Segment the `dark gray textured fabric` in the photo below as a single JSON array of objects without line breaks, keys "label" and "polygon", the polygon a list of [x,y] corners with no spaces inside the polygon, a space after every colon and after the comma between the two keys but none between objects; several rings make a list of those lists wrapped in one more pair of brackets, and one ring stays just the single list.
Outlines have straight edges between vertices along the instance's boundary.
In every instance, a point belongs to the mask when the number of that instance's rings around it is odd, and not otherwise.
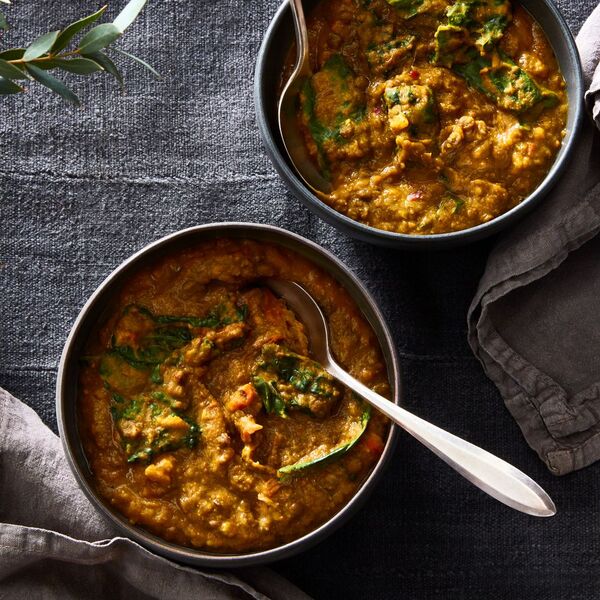
[{"label": "dark gray textured fabric", "polygon": [[[551,476],[524,442],[494,385],[488,380],[467,345],[466,315],[493,240],[446,252],[416,254],[380,249],[353,241],[311,216],[284,190],[262,149],[253,114],[251,83],[255,54],[279,0],[153,1],[120,44],[146,58],[166,76],[159,84],[135,66],[126,66],[127,92],[121,96],[110,78],[70,79],[86,104],[79,111],[39,88],[23,97],[1,98],[0,128],[0,385],[31,405],[55,430],[54,385],[59,355],[70,326],[89,294],[118,263],[150,241],[183,227],[216,220],[248,220],[278,224],[321,243],[347,263],[370,289],[388,320],[400,354],[406,407],[514,463],[544,485],[559,507],[557,518],[536,521],[497,504],[470,486],[408,436],[401,436],[396,457],[364,509],[340,530],[306,554],[275,564],[275,568],[316,598],[381,599],[405,597],[416,600],[452,598],[586,600],[596,597],[600,568],[600,521],[597,516],[600,481],[598,465],[559,480]],[[15,0],[7,12],[18,23],[6,44],[18,45],[89,10],[89,4],[75,0]],[[577,32],[596,0],[562,1],[558,3],[573,30]],[[111,2],[110,15],[120,8]]]},{"label": "dark gray textured fabric", "polygon": [[598,323],[600,272],[597,261],[599,244],[595,237],[600,227],[600,6],[585,23],[577,39],[589,90],[586,95],[589,110],[575,155],[566,174],[544,203],[543,209],[528,218],[502,239],[491,255],[470,312],[470,342],[489,376],[493,379],[530,445],[555,474],[561,475],[586,466],[600,458],[600,330]]}]

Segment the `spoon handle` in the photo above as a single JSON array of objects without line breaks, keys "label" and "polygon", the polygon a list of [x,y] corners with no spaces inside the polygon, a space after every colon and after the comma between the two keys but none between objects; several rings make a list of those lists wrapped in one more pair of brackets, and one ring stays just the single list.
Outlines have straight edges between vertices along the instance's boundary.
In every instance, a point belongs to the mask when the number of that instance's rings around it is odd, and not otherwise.
[{"label": "spoon handle", "polygon": [[292,12],[295,30],[296,30],[297,56],[297,65],[303,64],[308,58],[308,32],[303,8],[302,4],[302,0],[289,0],[290,5]]},{"label": "spoon handle", "polygon": [[536,516],[553,516],[556,512],[555,505],[546,492],[528,476],[505,461],[482,449],[426,421],[391,402],[373,391],[350,375],[332,360],[326,368],[331,374],[362,397],[426,446],[459,473],[476,486],[501,502],[519,511]]}]

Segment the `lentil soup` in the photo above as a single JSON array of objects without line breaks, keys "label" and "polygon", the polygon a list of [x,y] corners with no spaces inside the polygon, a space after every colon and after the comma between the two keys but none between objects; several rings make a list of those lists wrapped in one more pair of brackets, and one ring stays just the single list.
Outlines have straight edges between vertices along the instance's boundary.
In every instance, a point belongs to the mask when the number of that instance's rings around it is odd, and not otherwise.
[{"label": "lentil soup", "polygon": [[[332,192],[320,197],[335,210],[372,227],[407,234],[435,234],[465,229],[488,221],[516,206],[540,184],[554,162],[565,133],[567,105],[566,87],[550,45],[542,29],[520,5],[504,0],[322,0],[308,18],[310,58],[313,76],[302,85],[298,118],[310,156],[332,183]],[[287,80],[295,56],[291,53],[283,79]]]},{"label": "lentil soup", "polygon": [[332,277],[306,259],[282,247],[249,240],[218,239],[171,254],[135,274],[123,288],[106,318],[90,336],[81,369],[79,391],[79,429],[97,491],[108,503],[134,523],[171,542],[219,553],[236,553],[270,548],[303,536],[333,516],[353,496],[382,453],[388,422],[311,360],[305,328],[280,298],[259,283],[264,276],[298,281],[315,297],[329,320],[333,353],[354,376],[381,394],[390,396],[387,374],[376,336],[347,292]]}]

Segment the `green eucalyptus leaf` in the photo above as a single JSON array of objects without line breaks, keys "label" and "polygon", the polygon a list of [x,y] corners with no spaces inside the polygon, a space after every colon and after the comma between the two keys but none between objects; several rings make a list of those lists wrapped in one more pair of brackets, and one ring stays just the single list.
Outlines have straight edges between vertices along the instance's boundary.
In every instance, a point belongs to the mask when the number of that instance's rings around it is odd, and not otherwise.
[{"label": "green eucalyptus leaf", "polygon": [[0,77],[0,95],[4,95],[18,93],[24,91],[22,87],[10,80]]},{"label": "green eucalyptus leaf", "polygon": [[4,14],[0,11],[0,29],[6,31],[10,28],[9,27],[8,23]]},{"label": "green eucalyptus leaf", "polygon": [[99,18],[106,10],[107,6],[105,5],[96,12],[71,24],[63,30],[62,30],[52,48],[52,52],[56,53],[66,48],[74,36]]},{"label": "green eucalyptus leaf", "polygon": [[156,70],[143,60],[125,51],[121,50],[117,48],[113,48],[113,50],[133,60],[141,65],[147,69],[154,74],[157,79],[161,79],[161,76]]},{"label": "green eucalyptus leaf", "polygon": [[15,66],[5,60],[0,59],[0,76],[1,76],[7,79],[27,79],[28,77],[25,73]]},{"label": "green eucalyptus leaf", "polygon": [[58,59],[53,59],[43,58],[45,59],[40,59],[32,61],[28,64],[36,65],[35,66],[45,71],[53,69],[58,67]]},{"label": "green eucalyptus leaf", "polygon": [[122,90],[124,89],[124,84],[123,77],[114,63],[107,55],[101,52],[98,52],[87,56],[102,66],[103,69],[117,79]]},{"label": "green eucalyptus leaf", "polygon": [[81,54],[88,55],[97,52],[116,41],[121,36],[121,32],[113,23],[104,23],[93,28],[83,37],[79,44],[79,50]]},{"label": "green eucalyptus leaf", "polygon": [[76,58],[72,59],[58,59],[54,62],[58,63],[56,66],[66,71],[78,74],[84,75],[103,70],[103,67],[95,61],[88,58]]},{"label": "green eucalyptus leaf", "polygon": [[25,49],[23,48],[13,48],[0,52],[0,58],[7,61],[16,60],[20,60],[23,56]]},{"label": "green eucalyptus leaf", "polygon": [[62,97],[66,100],[76,105],[80,105],[80,101],[76,95],[59,80],[45,71],[29,63],[26,68],[37,81]]},{"label": "green eucalyptus leaf", "polygon": [[56,40],[60,32],[58,31],[53,31],[45,34],[39,37],[31,43],[31,44],[26,50],[23,56],[23,61],[30,61],[40,57],[50,51]]},{"label": "green eucalyptus leaf", "polygon": [[130,1],[116,18],[113,23],[122,34],[130,25],[131,25],[145,5],[147,0],[130,0]]}]

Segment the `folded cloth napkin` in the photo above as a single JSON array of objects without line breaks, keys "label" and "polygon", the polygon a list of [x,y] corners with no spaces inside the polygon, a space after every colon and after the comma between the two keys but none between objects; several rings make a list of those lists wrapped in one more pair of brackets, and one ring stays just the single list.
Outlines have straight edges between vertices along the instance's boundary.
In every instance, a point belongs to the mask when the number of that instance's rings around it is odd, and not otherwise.
[{"label": "folded cloth napkin", "polygon": [[508,408],[518,423],[527,441],[554,474],[566,474],[600,459],[600,323],[597,318],[600,305],[600,235],[600,176],[600,5],[587,20],[577,38],[587,83],[586,103],[589,110],[575,155],[561,181],[535,212],[504,237],[492,251],[468,315],[469,341],[473,350],[500,391]]},{"label": "folded cloth napkin", "polygon": [[200,570],[180,565],[157,556],[129,539],[118,536],[112,527],[98,514],[78,487],[68,467],[59,439],[42,422],[34,411],[0,388],[0,598],[51,600],[125,598],[129,600],[173,598],[180,600],[262,599],[309,600],[308,596],[267,568],[240,569],[235,575],[222,571]]}]

